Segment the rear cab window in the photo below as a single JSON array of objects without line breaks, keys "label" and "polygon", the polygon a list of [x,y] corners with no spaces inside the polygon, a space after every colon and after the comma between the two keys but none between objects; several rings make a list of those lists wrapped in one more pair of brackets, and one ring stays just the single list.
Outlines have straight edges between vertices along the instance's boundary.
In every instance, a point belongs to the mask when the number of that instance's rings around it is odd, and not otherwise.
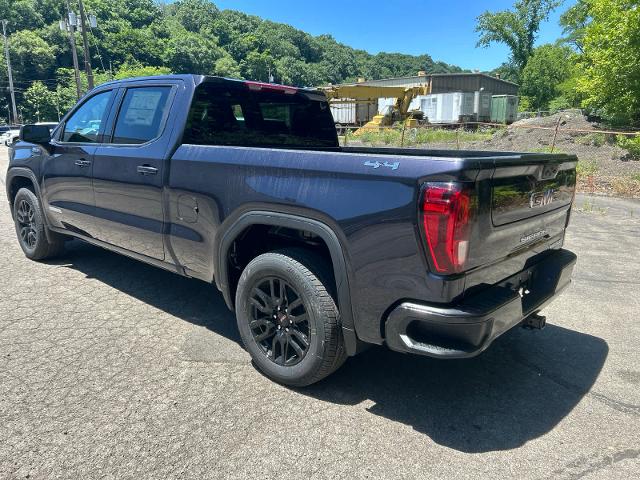
[{"label": "rear cab window", "polygon": [[197,87],[191,107],[183,139],[184,144],[295,148],[310,149],[338,149],[338,143],[332,115],[324,96],[315,92],[258,83],[222,81],[224,82],[206,82]]}]

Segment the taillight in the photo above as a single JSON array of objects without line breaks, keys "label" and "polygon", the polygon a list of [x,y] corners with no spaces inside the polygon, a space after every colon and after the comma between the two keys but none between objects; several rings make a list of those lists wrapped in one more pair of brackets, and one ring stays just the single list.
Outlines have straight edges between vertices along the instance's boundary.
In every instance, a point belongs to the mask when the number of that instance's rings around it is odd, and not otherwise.
[{"label": "taillight", "polygon": [[469,190],[459,183],[449,183],[435,182],[425,184],[422,194],[421,207],[421,218],[423,234],[425,238],[426,248],[431,258],[433,266],[437,273],[446,274],[458,273],[464,270],[468,255],[469,243],[471,207],[471,195]]}]

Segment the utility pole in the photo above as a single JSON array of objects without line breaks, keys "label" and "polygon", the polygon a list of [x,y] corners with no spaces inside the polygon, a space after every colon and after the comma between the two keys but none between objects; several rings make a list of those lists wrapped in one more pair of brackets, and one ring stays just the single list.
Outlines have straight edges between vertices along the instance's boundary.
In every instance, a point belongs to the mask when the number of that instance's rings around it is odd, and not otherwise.
[{"label": "utility pole", "polygon": [[[11,68],[9,48],[8,40],[6,32],[6,28],[8,21],[4,19],[1,21],[2,25],[4,44],[8,73],[9,87],[12,105],[13,115],[15,124],[19,122],[18,121],[17,108],[15,98],[15,93],[13,83],[12,68]],[[11,123],[10,120],[9,118],[9,123]]]},{"label": "utility pole", "polygon": [[77,20],[75,20],[75,16],[70,9],[69,0],[66,0],[67,14],[66,19],[60,22],[60,28],[63,30],[67,30],[69,34],[69,38],[72,54],[75,76],[77,99],[79,100],[82,95],[82,89],[79,65],[75,40],[74,29],[75,24],[77,24]]},{"label": "utility pole", "polygon": [[80,4],[80,25],[82,25],[82,44],[84,48],[84,70],[87,75],[87,81],[89,84],[89,90],[93,90],[93,70],[91,70],[91,54],[89,51],[89,41],[87,38],[87,29],[89,28],[87,25],[87,17],[84,12],[84,5],[81,0],[77,0]]},{"label": "utility pole", "polygon": [[84,8],[83,1],[79,0],[79,8],[81,24],[81,30],[83,42],[84,55],[85,71],[87,76],[88,84],[88,89],[91,90],[94,88],[94,82],[92,69],[90,59],[90,53],[87,32],[88,27],[87,23],[87,19]]}]

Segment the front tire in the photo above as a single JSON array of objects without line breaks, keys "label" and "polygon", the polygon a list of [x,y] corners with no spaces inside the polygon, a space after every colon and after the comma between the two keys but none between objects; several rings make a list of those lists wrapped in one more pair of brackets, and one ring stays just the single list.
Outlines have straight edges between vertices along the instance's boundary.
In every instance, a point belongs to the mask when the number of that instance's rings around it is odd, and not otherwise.
[{"label": "front tire", "polygon": [[324,378],[340,367],[346,358],[338,310],[334,300],[329,293],[330,273],[321,257],[298,248],[260,254],[248,264],[241,275],[236,293],[236,314],[240,335],[257,368],[274,381],[291,386],[307,386]]},{"label": "front tire", "polygon": [[42,260],[53,257],[60,254],[64,249],[64,237],[54,232],[47,232],[41,206],[38,198],[32,191],[26,188],[21,188],[18,192],[13,202],[14,212],[14,219],[16,231],[19,243],[26,257],[32,260]]}]

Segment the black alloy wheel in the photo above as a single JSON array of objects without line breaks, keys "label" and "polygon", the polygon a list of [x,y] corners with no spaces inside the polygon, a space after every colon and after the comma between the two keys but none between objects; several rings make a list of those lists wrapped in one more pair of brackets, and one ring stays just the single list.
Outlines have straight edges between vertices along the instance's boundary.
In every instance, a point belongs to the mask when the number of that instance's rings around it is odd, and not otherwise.
[{"label": "black alloy wheel", "polygon": [[66,237],[47,229],[39,198],[36,195],[32,190],[23,187],[19,189],[13,201],[13,217],[18,241],[26,257],[33,260],[41,260],[53,257],[63,252]]},{"label": "black alloy wheel", "polygon": [[264,279],[251,290],[250,302],[251,306],[251,318],[249,326],[255,341],[267,358],[278,365],[285,366],[291,366],[301,362],[309,350],[310,344],[310,334],[309,317],[305,306],[301,297],[295,289],[283,279],[275,277],[269,277]]},{"label": "black alloy wheel", "polygon": [[31,204],[26,200],[22,199],[19,203],[16,210],[16,220],[18,224],[18,228],[20,240],[23,244],[30,249],[35,249],[38,239],[38,234],[35,211]]},{"label": "black alloy wheel", "polygon": [[243,270],[237,285],[235,306],[238,328],[243,343],[257,368],[270,378],[282,384],[300,387],[310,385],[329,375],[344,363],[346,356],[338,307],[331,293],[334,289],[333,274],[328,259],[312,251],[294,247],[263,253],[252,259]]}]

